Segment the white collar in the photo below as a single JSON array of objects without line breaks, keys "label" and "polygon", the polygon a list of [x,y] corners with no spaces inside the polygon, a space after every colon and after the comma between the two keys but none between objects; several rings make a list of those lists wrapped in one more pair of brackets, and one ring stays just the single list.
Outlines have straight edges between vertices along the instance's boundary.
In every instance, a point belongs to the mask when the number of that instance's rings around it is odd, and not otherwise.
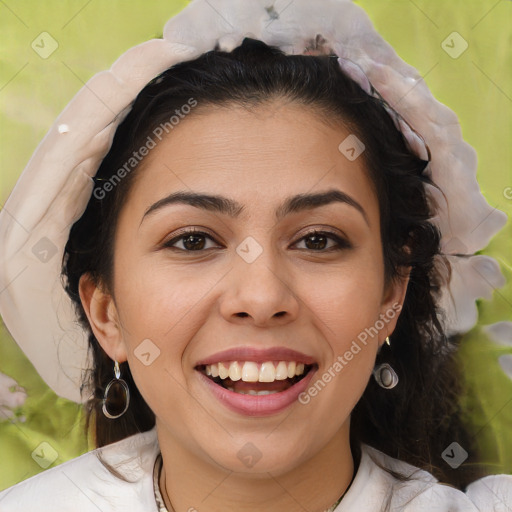
[{"label": "white collar", "polygon": [[[397,460],[363,443],[361,451],[361,460],[352,484],[334,512],[369,512],[385,510],[383,505],[389,502],[389,510],[438,512],[478,512],[478,510],[464,493],[450,486],[441,484],[429,473],[405,462]],[[148,432],[131,437],[103,448],[103,458],[111,464],[122,464],[122,469],[130,479],[139,474],[151,483],[152,489],[154,463],[160,451],[155,427]],[[402,483],[384,468],[401,473],[410,479]],[[133,452],[137,452],[138,456],[135,460]]]},{"label": "white collar", "polygon": [[[149,431],[135,435],[78,457],[26,480],[0,493],[0,509],[4,512],[15,512],[37,508],[38,512],[66,512],[71,509],[83,512],[126,512],[158,512],[154,494],[153,471],[155,461],[160,451],[155,427]],[[512,503],[512,475],[496,475],[485,477],[469,485],[466,494],[450,486],[441,484],[429,473],[391,457],[367,445],[362,445],[361,460],[353,482],[335,512],[381,512],[385,511],[418,512],[473,512],[497,510]],[[123,481],[107,470],[100,460],[106,461],[129,481]],[[391,470],[400,472],[410,479],[402,483],[378,464]]]}]

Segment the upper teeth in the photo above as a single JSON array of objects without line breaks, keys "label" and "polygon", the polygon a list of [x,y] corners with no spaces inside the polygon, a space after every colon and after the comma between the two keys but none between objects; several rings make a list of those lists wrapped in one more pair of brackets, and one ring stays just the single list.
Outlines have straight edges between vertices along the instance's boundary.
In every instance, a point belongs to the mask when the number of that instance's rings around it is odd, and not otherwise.
[{"label": "upper teeth", "polygon": [[279,361],[276,366],[272,361],[263,362],[260,366],[257,362],[248,361],[242,362],[234,361],[232,362],[220,362],[215,364],[207,365],[205,369],[207,375],[224,379],[229,378],[234,381],[240,380],[247,382],[272,382],[276,380],[282,380],[303,374],[306,366],[302,363]]}]

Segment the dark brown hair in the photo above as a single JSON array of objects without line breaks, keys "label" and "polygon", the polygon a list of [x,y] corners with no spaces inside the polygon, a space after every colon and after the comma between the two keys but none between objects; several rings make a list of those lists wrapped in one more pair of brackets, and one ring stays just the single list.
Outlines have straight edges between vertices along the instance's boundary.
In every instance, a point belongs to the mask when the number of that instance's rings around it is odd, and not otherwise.
[{"label": "dark brown hair", "polygon": [[[432,208],[424,186],[431,183],[424,171],[426,163],[412,154],[380,101],[368,95],[342,72],[335,57],[326,55],[286,55],[277,48],[247,37],[241,45],[230,52],[212,50],[193,60],[176,64],[151,81],[137,96],[129,113],[118,127],[111,147],[96,175],[97,186],[110,179],[157,127],[193,98],[198,104],[197,111],[205,107],[238,105],[250,109],[273,99],[288,100],[312,109],[325,122],[345,126],[363,142],[366,148],[363,154],[368,172],[378,197],[386,280],[397,279],[407,268],[411,269],[407,295],[390,346],[384,345],[377,357],[377,363],[388,362],[399,375],[400,385],[390,390],[381,389],[372,378],[351,416],[351,445],[356,458],[360,456],[360,443],[366,443],[391,456],[428,470],[441,480],[461,488],[478,475],[473,448],[461,418],[458,398],[461,384],[456,358],[457,340],[448,340],[440,324],[436,305],[440,284],[433,262],[439,255],[440,234],[431,222]],[[112,291],[113,247],[117,218],[137,174],[134,168],[104,198],[93,194],[83,215],[72,227],[65,253],[63,272],[67,292],[74,302],[80,322],[88,332],[95,367],[84,380],[84,387],[92,388],[95,397],[88,403],[88,426],[92,421],[97,446],[102,446],[154,427],[155,418],[134,384],[127,362],[120,369],[131,390],[131,402],[127,414],[116,420],[107,419],[100,410],[105,387],[112,378],[112,363],[92,334],[78,294],[79,278],[88,272],[97,283]],[[471,455],[466,464],[453,471],[440,456],[453,440],[462,445]]]}]

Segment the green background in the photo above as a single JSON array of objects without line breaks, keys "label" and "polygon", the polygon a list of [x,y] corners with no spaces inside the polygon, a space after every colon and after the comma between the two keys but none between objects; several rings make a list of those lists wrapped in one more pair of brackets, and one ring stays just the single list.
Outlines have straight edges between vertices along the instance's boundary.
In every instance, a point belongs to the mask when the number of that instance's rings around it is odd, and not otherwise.
[{"label": "green background", "polygon": [[[0,205],[4,203],[35,148],[57,116],[83,84],[94,74],[109,67],[127,49],[150,38],[161,36],[164,23],[189,2],[184,1],[72,0],[6,0],[0,2],[0,193]],[[478,178],[488,203],[512,216],[512,199],[506,199],[505,190],[512,185],[512,2],[508,0],[413,0],[359,0],[378,30],[403,59],[418,69],[435,96],[458,114],[465,139],[477,150],[479,158]],[[494,293],[493,301],[481,301],[479,325],[465,336],[461,357],[467,378],[467,393],[463,400],[474,422],[474,433],[484,460],[491,464],[492,472],[512,472],[512,380],[505,375],[496,361],[500,354],[512,353],[512,346],[496,345],[486,338],[480,326],[512,318],[512,225],[510,221],[483,252],[498,259],[508,284]],[[15,378],[29,393],[25,405],[16,411],[17,421],[0,421],[0,490],[43,470],[30,455],[42,444],[56,458],[50,468],[90,449],[84,436],[80,406],[57,397],[47,388],[13,341],[0,323],[0,371]],[[457,59],[451,58],[441,47],[442,41],[455,30],[468,42],[468,49]],[[48,59],[42,59],[30,45],[43,32],[48,32],[58,42],[58,48]]]}]

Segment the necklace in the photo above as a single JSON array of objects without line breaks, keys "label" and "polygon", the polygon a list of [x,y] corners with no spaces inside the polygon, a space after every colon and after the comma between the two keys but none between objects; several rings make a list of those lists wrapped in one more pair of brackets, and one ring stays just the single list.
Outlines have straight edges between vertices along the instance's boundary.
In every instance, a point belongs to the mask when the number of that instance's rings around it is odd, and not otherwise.
[{"label": "necklace", "polygon": [[[153,472],[153,477],[154,491],[156,503],[158,508],[158,512],[169,512],[165,504],[161,493],[159,484],[163,462],[162,460],[161,453],[159,453],[155,461]],[[350,483],[349,485],[343,494],[326,512],[334,512],[334,511],[344,497],[350,486]]]}]

